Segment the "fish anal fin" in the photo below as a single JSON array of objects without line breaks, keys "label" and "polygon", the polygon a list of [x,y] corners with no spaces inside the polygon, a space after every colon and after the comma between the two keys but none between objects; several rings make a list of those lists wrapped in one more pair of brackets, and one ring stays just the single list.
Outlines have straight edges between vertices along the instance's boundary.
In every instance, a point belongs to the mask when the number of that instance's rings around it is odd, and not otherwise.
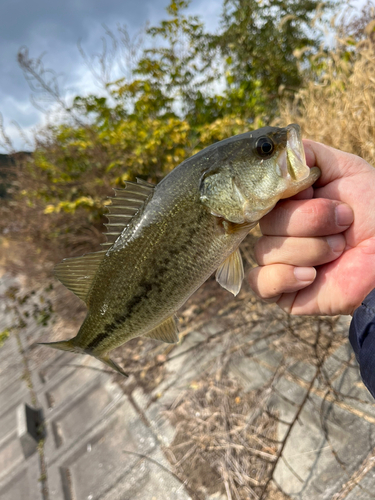
[{"label": "fish anal fin", "polygon": [[137,183],[126,181],[124,189],[114,189],[115,193],[115,197],[109,197],[110,202],[112,203],[107,206],[108,212],[106,216],[109,222],[105,225],[107,228],[107,232],[103,234],[107,237],[107,242],[103,244],[105,247],[111,246],[117,239],[133,217],[148,201],[154,191],[154,186],[142,180],[137,179]]},{"label": "fish anal fin", "polygon": [[73,292],[82,300],[86,302],[90,289],[98,268],[104,257],[107,251],[103,250],[102,251],[88,254],[75,258],[69,258],[65,259],[54,267],[54,274],[67,288]]},{"label": "fish anal fin", "polygon": [[241,255],[239,249],[237,248],[221,265],[217,270],[216,275],[216,279],[219,284],[224,288],[229,291],[236,296],[240,291],[244,275],[243,263]]},{"label": "fish anal fin", "polygon": [[130,376],[129,375],[125,373],[119,365],[109,358],[109,356],[104,356],[100,357],[96,357],[96,359],[97,359],[113,369],[113,370],[122,375],[126,377]]},{"label": "fish anal fin", "polygon": [[176,343],[179,341],[178,332],[178,321],[177,316],[173,315],[146,334],[142,335],[142,336],[161,341],[168,343]]}]

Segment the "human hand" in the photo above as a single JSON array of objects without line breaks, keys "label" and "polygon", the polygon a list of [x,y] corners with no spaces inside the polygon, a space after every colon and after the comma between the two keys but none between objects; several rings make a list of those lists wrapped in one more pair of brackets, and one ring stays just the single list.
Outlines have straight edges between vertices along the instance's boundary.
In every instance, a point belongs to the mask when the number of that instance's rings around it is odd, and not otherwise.
[{"label": "human hand", "polygon": [[275,208],[259,222],[263,235],[256,244],[255,253],[259,267],[252,269],[249,274],[250,287],[262,298],[276,303],[283,309],[291,314],[324,315],[351,314],[375,286],[375,169],[361,158],[309,140],[304,140],[307,164],[311,167],[317,165],[323,173],[316,184],[293,198],[278,203]]}]

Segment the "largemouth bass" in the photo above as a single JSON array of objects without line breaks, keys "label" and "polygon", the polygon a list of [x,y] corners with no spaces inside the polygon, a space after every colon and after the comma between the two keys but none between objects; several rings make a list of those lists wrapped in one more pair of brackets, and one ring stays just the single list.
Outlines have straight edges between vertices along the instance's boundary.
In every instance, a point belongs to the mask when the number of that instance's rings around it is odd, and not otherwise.
[{"label": "largemouth bass", "polygon": [[178,342],[178,324],[175,313],[196,290],[216,271],[216,280],[225,288],[235,295],[239,292],[244,275],[242,260],[238,247],[250,230],[280,199],[290,197],[312,185],[319,178],[320,170],[315,167],[310,170],[306,164],[299,126],[293,124],[284,128],[266,127],[229,138],[212,145],[180,164],[155,187],[139,179],[137,183],[127,182],[125,189],[116,189],[109,208],[106,242],[102,251],[64,260],[54,268],[56,277],[87,304],[87,315],[76,337],[70,340],[45,344],[54,348],[92,355],[124,375],[124,371],[109,358],[110,351],[135,337],[144,336],[170,343]]}]

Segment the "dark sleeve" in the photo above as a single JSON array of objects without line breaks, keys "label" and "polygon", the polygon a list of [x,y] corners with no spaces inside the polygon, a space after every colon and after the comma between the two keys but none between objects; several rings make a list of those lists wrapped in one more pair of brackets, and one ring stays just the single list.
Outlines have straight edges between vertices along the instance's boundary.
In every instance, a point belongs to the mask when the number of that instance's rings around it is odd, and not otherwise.
[{"label": "dark sleeve", "polygon": [[364,300],[361,306],[355,310],[350,326],[349,339],[353,348],[360,367],[360,372],[364,383],[375,399],[375,288]]}]

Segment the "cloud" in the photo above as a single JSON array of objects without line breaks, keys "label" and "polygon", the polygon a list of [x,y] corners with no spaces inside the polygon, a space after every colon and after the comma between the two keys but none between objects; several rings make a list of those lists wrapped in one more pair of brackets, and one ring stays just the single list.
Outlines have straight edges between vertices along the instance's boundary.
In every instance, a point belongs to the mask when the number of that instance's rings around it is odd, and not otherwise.
[{"label": "cloud", "polygon": [[[62,75],[60,79],[61,87],[68,89],[69,94],[97,92],[97,86],[78,50],[77,45],[79,39],[87,54],[99,53],[101,46],[101,38],[104,33],[103,24],[115,31],[117,24],[126,24],[131,35],[138,31],[149,20],[154,24],[166,16],[165,9],[170,0],[114,0],[110,2],[103,0],[65,0],[65,2],[52,2],[48,0],[3,0],[0,22],[0,58],[2,62],[0,76],[0,112],[3,116],[6,129],[15,141],[16,146],[20,147],[21,142],[17,136],[17,129],[11,123],[14,119],[25,129],[31,131],[34,125],[42,122],[44,116],[30,104],[30,90],[17,63],[17,54],[20,47],[27,46],[31,57],[38,57],[45,51],[43,59],[45,67],[53,69]],[[202,15],[209,28],[215,25],[215,14],[222,4],[221,0],[193,0],[188,10],[195,15]]]}]

